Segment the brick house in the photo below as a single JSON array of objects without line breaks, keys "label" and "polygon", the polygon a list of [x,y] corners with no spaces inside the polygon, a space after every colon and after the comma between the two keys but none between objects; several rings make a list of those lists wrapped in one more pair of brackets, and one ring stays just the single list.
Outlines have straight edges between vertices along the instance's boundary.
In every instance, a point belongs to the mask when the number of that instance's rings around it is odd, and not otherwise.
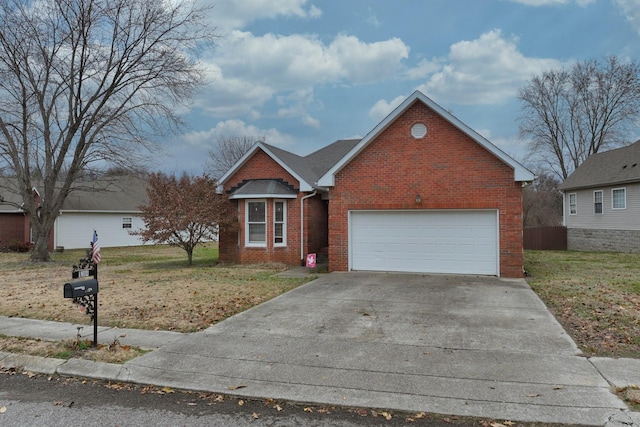
[{"label": "brick house", "polygon": [[341,140],[304,157],[259,142],[219,179],[219,191],[226,194],[237,209],[239,225],[238,231],[222,231],[220,239],[220,261],[233,263],[280,262],[293,265],[303,263],[307,253],[327,252],[330,271],[367,270],[496,275],[506,277],[523,277],[522,208],[522,185],[535,179],[532,173],[420,92],[415,92],[361,140]]},{"label": "brick house", "polygon": [[[0,250],[4,250],[14,243],[22,243],[31,241],[31,229],[29,216],[20,208],[21,200],[18,195],[9,192],[3,191],[2,181],[0,181]],[[33,196],[36,201],[39,200],[40,196],[36,189],[33,189]]]}]

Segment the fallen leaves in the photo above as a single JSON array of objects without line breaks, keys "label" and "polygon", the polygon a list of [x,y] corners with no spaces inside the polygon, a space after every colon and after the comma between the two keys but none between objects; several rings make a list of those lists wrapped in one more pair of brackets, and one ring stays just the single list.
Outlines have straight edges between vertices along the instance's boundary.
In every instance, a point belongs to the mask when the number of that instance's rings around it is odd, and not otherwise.
[{"label": "fallen leaves", "polygon": [[244,385],[240,384],[242,385],[238,385],[227,387],[229,388],[227,389],[232,391],[244,388],[248,387],[246,386],[248,385]]},{"label": "fallen leaves", "polygon": [[607,253],[576,253],[560,251],[525,251],[525,263],[533,275],[527,281],[586,355],[594,355],[614,357],[640,357],[640,288],[637,281],[640,276],[639,254]]}]

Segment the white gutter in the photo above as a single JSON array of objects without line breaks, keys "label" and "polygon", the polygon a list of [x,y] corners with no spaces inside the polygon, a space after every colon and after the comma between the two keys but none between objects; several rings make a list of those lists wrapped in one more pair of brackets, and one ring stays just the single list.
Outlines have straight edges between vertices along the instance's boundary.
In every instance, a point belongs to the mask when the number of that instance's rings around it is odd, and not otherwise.
[{"label": "white gutter", "polygon": [[312,193],[302,197],[300,200],[301,205],[300,208],[301,228],[300,233],[301,241],[300,252],[301,266],[305,266],[304,251],[304,200],[313,197],[318,193],[315,189]]}]

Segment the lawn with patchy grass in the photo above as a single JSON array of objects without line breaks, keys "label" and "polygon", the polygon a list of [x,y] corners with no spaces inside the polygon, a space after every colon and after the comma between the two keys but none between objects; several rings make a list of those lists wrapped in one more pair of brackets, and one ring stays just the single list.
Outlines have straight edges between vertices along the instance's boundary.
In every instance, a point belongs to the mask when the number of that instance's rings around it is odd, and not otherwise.
[{"label": "lawn with patchy grass", "polygon": [[[218,251],[215,244],[196,247],[193,266],[187,266],[186,252],[178,248],[167,246],[146,246],[122,248],[101,248],[102,261],[99,265],[99,325],[112,327],[191,332],[204,329],[224,319],[292,289],[310,280],[277,277],[276,273],[286,269],[281,265],[237,266],[221,266],[217,265]],[[62,253],[53,253],[51,263],[30,263],[28,254],[0,253],[0,272],[2,276],[0,306],[0,315],[67,322],[90,325],[90,318],[68,299],[63,299],[63,284],[71,279],[71,266],[86,254],[84,250],[69,250]]]},{"label": "lawn with patchy grass", "polygon": [[585,355],[640,358],[640,254],[618,253],[601,253],[566,251],[525,251],[525,268],[530,276],[526,280],[576,342]]}]

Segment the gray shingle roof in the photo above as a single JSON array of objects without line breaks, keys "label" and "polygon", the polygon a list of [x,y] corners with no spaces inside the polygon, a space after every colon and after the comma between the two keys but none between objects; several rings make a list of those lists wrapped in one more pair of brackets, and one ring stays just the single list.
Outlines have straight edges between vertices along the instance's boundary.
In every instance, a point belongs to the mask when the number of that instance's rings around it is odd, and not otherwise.
[{"label": "gray shingle roof", "polygon": [[303,157],[270,145],[264,144],[268,149],[284,163],[309,183],[315,185],[318,179],[332,167],[361,140],[358,139],[350,139],[346,140],[339,140],[308,155]]},{"label": "gray shingle roof", "polygon": [[274,179],[256,179],[254,180],[249,180],[243,183],[236,189],[231,192],[232,198],[245,198],[248,196],[264,195],[285,196],[296,195],[298,191],[284,184],[282,181]]},{"label": "gray shingle roof", "polygon": [[[75,189],[66,199],[62,207],[61,211],[105,211],[138,212],[140,205],[147,203],[148,197],[146,192],[147,180],[140,178],[128,176],[84,182],[79,182],[74,185]],[[22,200],[16,189],[15,180],[11,178],[0,178],[0,194],[6,201],[21,204]],[[0,203],[0,212],[15,212],[17,208],[6,203]],[[35,183],[35,188],[42,193],[42,189]]]},{"label": "gray shingle roof", "polygon": [[628,146],[604,152],[591,155],[557,188],[562,190],[566,190],[618,184],[636,182],[640,182],[640,139],[638,141]]},{"label": "gray shingle roof", "polygon": [[148,197],[146,192],[147,184],[147,180],[141,178],[125,176],[107,180],[102,180],[79,184],[77,190],[72,192],[67,198],[63,204],[62,211],[76,210],[83,211],[112,211],[135,212],[139,211],[139,206],[148,202]]}]

